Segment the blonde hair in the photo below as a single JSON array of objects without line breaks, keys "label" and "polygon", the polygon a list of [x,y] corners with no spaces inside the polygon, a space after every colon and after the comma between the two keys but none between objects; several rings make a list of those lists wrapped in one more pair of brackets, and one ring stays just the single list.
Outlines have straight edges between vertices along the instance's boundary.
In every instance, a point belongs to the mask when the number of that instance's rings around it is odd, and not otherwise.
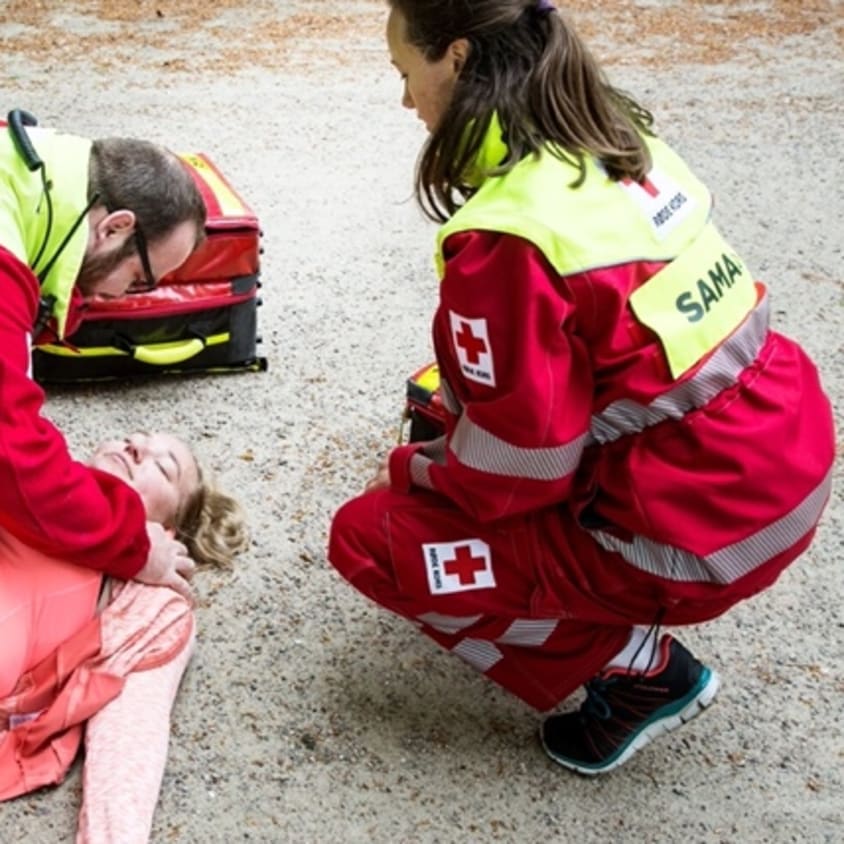
[{"label": "blonde hair", "polygon": [[191,557],[197,564],[220,567],[229,567],[234,557],[249,546],[249,535],[244,512],[237,500],[219,490],[214,482],[206,479],[201,468],[197,463],[199,478],[198,487],[189,497],[177,515],[175,528],[177,538],[185,544]]}]

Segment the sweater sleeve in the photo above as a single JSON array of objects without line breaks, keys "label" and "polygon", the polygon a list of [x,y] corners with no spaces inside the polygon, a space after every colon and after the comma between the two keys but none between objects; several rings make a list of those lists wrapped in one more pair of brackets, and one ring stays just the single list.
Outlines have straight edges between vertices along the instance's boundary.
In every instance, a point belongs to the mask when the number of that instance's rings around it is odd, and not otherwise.
[{"label": "sweater sleeve", "polygon": [[144,507],[138,494],[121,480],[72,460],[62,433],[42,415],[45,394],[31,377],[30,336],[37,308],[37,283],[28,268],[4,249],[0,248],[0,402],[0,523],[21,541],[47,554],[125,579],[133,577],[144,565],[149,551]]},{"label": "sweater sleeve", "polygon": [[513,236],[487,232],[455,233],[447,242],[446,265],[434,327],[434,340],[441,376],[452,394],[452,413],[444,450],[399,448],[390,461],[391,479],[439,491],[476,519],[490,521],[559,503],[568,497],[588,434],[594,386],[587,347],[577,333],[575,303],[564,283],[532,244]]}]

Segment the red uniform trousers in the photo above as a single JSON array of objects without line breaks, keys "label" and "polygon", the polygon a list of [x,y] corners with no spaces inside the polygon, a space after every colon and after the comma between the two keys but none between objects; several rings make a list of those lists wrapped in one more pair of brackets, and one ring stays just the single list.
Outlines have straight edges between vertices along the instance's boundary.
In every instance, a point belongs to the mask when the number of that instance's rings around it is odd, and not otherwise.
[{"label": "red uniform trousers", "polygon": [[[406,494],[387,489],[363,495],[346,503],[334,516],[329,547],[329,561],[354,587],[375,602],[417,624],[423,632],[540,712],[553,708],[604,667],[627,643],[633,625],[696,623],[719,616],[731,606],[770,585],[786,565],[808,546],[814,530],[792,547],[739,580],[726,584],[677,582],[656,577],[631,566],[617,554],[604,550],[578,525],[564,505],[488,524],[476,523],[442,496],[419,490]],[[494,586],[435,594],[423,544],[464,543],[475,539],[487,544]],[[469,586],[478,573],[471,565],[460,577]]]}]

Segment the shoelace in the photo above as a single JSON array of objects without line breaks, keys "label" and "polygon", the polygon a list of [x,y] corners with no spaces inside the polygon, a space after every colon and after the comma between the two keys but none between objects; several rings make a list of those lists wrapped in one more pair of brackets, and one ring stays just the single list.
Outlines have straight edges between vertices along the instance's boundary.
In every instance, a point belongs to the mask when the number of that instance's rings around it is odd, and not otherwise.
[{"label": "shoelace", "polygon": [[592,717],[602,720],[609,720],[612,716],[612,709],[607,699],[607,693],[610,687],[615,685],[616,679],[606,679],[596,678],[585,684],[587,696],[581,707],[580,712],[583,717]]},{"label": "shoelace", "polygon": [[[619,677],[603,678],[599,676],[592,679],[585,684],[586,698],[580,708],[580,713],[583,718],[595,718],[599,720],[606,721],[612,717],[612,708],[607,698],[609,690],[618,682]],[[644,639],[630,661],[628,668],[629,680],[644,677],[650,669],[658,651],[662,617],[665,611],[660,608]],[[632,666],[644,646],[650,641],[653,635],[653,645],[647,666],[643,671],[634,672]]]},{"label": "shoelace", "polygon": [[661,623],[665,610],[664,608],[660,608],[657,613],[643,640],[635,652],[628,665],[628,673],[633,675],[633,666],[637,658],[646,644],[653,638],[653,643],[647,665],[644,670],[637,672],[635,676],[641,677],[647,674],[651,667],[658,651],[659,647],[661,627]]}]

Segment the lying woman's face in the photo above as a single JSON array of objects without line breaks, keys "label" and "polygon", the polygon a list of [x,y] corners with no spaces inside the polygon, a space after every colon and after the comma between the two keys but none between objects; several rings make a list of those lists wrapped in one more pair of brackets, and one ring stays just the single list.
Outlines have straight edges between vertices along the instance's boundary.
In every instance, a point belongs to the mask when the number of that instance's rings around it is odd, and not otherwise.
[{"label": "lying woman's face", "polygon": [[138,492],[145,506],[148,520],[158,522],[167,527],[175,527],[176,517],[180,509],[199,485],[199,472],[195,458],[187,445],[176,437],[169,434],[137,432],[122,440],[110,440],[100,444],[89,462],[91,466],[121,478]]}]

